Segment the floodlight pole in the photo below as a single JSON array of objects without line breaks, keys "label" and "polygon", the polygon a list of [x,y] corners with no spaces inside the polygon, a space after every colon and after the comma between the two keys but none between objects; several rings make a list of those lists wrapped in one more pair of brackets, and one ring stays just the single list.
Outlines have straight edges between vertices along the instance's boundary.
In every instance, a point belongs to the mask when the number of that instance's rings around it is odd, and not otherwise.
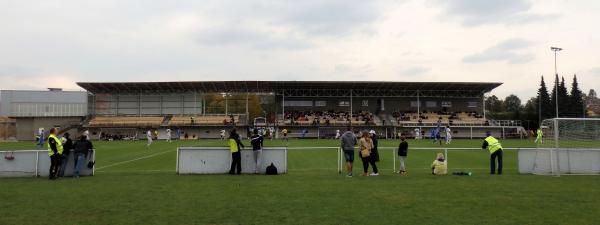
[{"label": "floodlight pole", "polygon": [[555,73],[556,77],[555,86],[555,102],[556,114],[556,118],[559,118],[558,100],[559,84],[558,86],[559,80],[558,82],[557,64],[557,52],[562,50],[562,48],[556,47],[551,47],[551,50],[554,51]]}]

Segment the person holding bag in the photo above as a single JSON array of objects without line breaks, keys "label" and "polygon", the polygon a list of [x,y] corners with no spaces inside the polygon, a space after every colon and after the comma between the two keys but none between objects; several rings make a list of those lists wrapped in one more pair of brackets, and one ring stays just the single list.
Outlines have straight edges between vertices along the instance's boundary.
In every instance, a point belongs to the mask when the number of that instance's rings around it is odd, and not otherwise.
[{"label": "person holding bag", "polygon": [[[368,132],[362,132],[361,138],[359,142],[359,147],[360,151],[359,153],[362,160],[363,166],[363,176],[369,176],[368,171],[369,163],[371,163],[375,172],[377,170],[376,166],[372,160],[371,153],[371,152],[373,148],[373,143]],[[377,176],[379,174],[373,173],[377,174],[373,176]]]}]

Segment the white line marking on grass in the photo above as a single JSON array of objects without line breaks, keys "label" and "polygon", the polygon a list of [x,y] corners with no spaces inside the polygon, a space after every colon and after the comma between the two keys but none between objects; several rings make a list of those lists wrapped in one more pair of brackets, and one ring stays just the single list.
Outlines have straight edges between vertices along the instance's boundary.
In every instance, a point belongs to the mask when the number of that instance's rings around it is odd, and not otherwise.
[{"label": "white line marking on grass", "polygon": [[[331,170],[336,170],[336,168],[294,168],[290,169],[288,168],[289,171],[312,171]],[[488,168],[450,168],[448,169],[457,170],[481,170],[490,169]],[[407,169],[416,170],[431,170],[431,168],[409,168]],[[393,169],[382,168],[378,168],[378,170],[383,171],[390,171]]]},{"label": "white line marking on grass", "polygon": [[174,173],[176,171],[174,170],[124,170],[114,171],[110,170],[112,171],[97,171],[95,172],[104,173],[155,173],[166,172],[170,172]]},{"label": "white line marking on grass", "polygon": [[144,159],[149,158],[166,153],[174,151],[172,150],[168,150],[166,151],[160,152],[153,154],[137,158],[129,160],[119,162],[115,163],[105,166],[96,168],[96,170],[99,170],[107,168],[132,162]]}]

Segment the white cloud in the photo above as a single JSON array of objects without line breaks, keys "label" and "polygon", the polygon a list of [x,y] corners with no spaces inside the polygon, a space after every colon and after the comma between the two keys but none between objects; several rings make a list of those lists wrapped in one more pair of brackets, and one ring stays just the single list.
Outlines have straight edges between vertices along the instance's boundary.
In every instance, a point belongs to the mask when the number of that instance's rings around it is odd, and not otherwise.
[{"label": "white cloud", "polygon": [[[600,18],[600,2],[591,0],[573,1],[552,0],[510,1],[451,0],[408,1],[380,0],[373,1],[353,0],[243,0],[155,1],[131,0],[114,0],[94,1],[59,0],[31,3],[16,1],[0,1],[0,81],[0,89],[46,88],[47,77],[60,76],[66,88],[75,86],[74,81],[114,81],[225,80],[348,80],[395,81],[475,81],[479,82],[492,81],[506,83],[492,93],[502,97],[514,92],[523,99],[536,94],[529,84],[539,83],[539,76],[554,74],[553,57],[548,46],[557,45],[566,48],[559,56],[559,72],[567,74],[578,73],[582,89],[599,88],[600,78],[597,69],[597,51],[600,47],[600,31],[592,28]],[[560,19],[554,20],[556,12],[560,12]]]},{"label": "white cloud", "polygon": [[559,16],[555,14],[538,14],[530,12],[533,4],[527,0],[453,0],[449,1],[441,0],[435,2],[442,6],[442,14],[440,18],[446,19],[447,17],[456,18],[465,26],[477,26],[485,24],[524,24],[546,20],[554,19]]},{"label": "white cloud", "polygon": [[487,62],[496,61],[506,62],[512,64],[521,64],[531,62],[535,57],[532,53],[528,52],[523,53],[519,53],[520,50],[526,49],[533,44],[529,41],[521,39],[510,39],[499,43],[482,51],[482,52],[470,55],[463,58],[463,62],[470,63],[483,63]]},{"label": "white cloud", "polygon": [[410,67],[402,69],[400,72],[401,75],[412,76],[422,75],[428,73],[433,69],[429,67],[417,66],[412,66],[414,67]]}]

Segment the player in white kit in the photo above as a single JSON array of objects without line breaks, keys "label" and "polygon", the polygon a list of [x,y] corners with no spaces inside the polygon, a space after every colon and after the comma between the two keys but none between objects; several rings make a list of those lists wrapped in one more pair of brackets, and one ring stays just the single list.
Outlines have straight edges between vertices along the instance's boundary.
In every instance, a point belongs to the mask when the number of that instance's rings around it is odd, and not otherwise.
[{"label": "player in white kit", "polygon": [[225,138],[225,134],[226,132],[223,128],[220,132],[220,136],[221,140],[224,140]]},{"label": "player in white kit", "polygon": [[147,136],[147,143],[146,148],[149,149],[149,148],[152,143],[152,134],[151,130],[147,130],[146,134]]},{"label": "player in white kit", "polygon": [[340,130],[336,130],[336,132],[335,139],[339,139],[341,135],[340,134]]},{"label": "player in white kit", "polygon": [[171,142],[171,129],[169,128],[166,129],[167,142]]},{"label": "player in white kit", "polygon": [[446,144],[450,144],[452,139],[451,132],[451,130],[449,126],[448,125],[445,129],[446,136],[445,138],[446,140]]},{"label": "player in white kit", "polygon": [[89,142],[90,139],[89,132],[89,130],[85,130],[83,133],[83,134]]},{"label": "player in white kit", "polygon": [[418,140],[421,139],[421,132],[419,128],[415,128],[414,131],[415,140],[416,139]]}]

